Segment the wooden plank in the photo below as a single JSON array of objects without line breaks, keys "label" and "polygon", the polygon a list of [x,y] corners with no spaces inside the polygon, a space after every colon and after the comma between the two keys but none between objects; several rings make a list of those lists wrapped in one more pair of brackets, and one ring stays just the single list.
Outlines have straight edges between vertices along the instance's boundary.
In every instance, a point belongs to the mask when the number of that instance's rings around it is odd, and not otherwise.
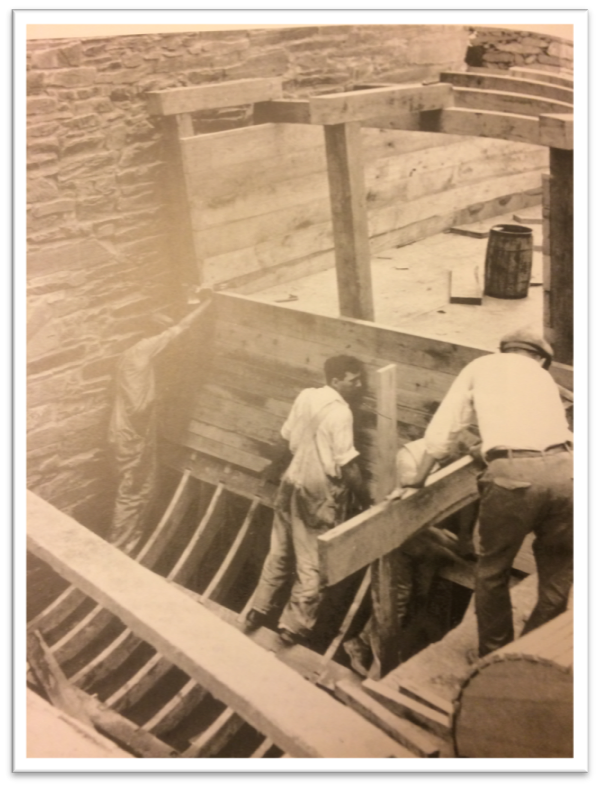
[{"label": "wooden plank", "polygon": [[132,750],[138,757],[155,758],[170,758],[179,757],[176,750],[118,713],[108,708],[94,697],[88,695],[83,691],[75,688],[79,697],[84,704],[95,727],[103,732],[111,738],[115,739],[126,748]]},{"label": "wooden plank", "polygon": [[311,124],[310,105],[308,100],[278,100],[276,101],[259,102],[254,104],[254,111],[253,120],[255,124],[268,123],[302,123]]},{"label": "wooden plank", "polygon": [[543,81],[518,78],[511,76],[509,71],[502,75],[460,72],[441,72],[440,81],[459,87],[523,94],[573,104],[573,89],[567,87],[551,84]]},{"label": "wooden plank", "polygon": [[244,723],[243,719],[229,709],[225,709],[217,719],[202,733],[192,739],[188,748],[182,755],[183,758],[212,757],[216,756],[234,736]]},{"label": "wooden plank", "polygon": [[431,690],[405,677],[398,677],[398,685],[400,690],[408,696],[418,700],[434,710],[444,714],[449,718],[453,718],[454,708],[453,702],[446,700]]},{"label": "wooden plank", "polygon": [[338,126],[325,126],[326,151],[328,166],[329,187],[336,260],[336,271],[340,313],[344,316],[369,320],[374,320],[374,313],[369,252],[369,242],[360,131],[358,123],[348,123]]},{"label": "wooden plank", "polygon": [[548,83],[563,86],[573,89],[573,76],[555,72],[516,66],[509,69],[508,73],[519,78]]},{"label": "wooden plank", "polygon": [[544,284],[545,297],[549,300],[549,322],[544,323],[544,331],[547,338],[553,346],[555,358],[561,363],[572,365],[574,353],[573,331],[574,325],[574,249],[573,245],[574,227],[573,150],[550,148],[550,179],[549,183],[551,208],[549,218],[550,254],[550,265],[547,277],[548,285]]},{"label": "wooden plank", "polygon": [[470,457],[465,457],[428,477],[427,485],[403,500],[379,503],[318,538],[320,566],[320,572],[324,585],[332,585],[398,547],[419,529],[442,520],[478,498],[476,477],[479,470]]},{"label": "wooden plank", "polygon": [[61,575],[117,615],[137,634],[254,727],[292,755],[304,757],[399,757],[403,753],[395,743],[358,717],[252,644],[243,634],[223,622],[155,574],[142,567],[58,510],[29,492],[28,497],[28,547],[36,555],[46,561]]},{"label": "wooden plank", "polygon": [[479,267],[475,266],[467,269],[460,268],[449,270],[449,302],[454,304],[481,305],[483,292],[479,274]]},{"label": "wooden plank", "polygon": [[157,735],[164,734],[173,729],[202,701],[207,694],[206,690],[191,679],[141,727],[146,730]]},{"label": "wooden plank", "polygon": [[558,100],[531,97],[510,92],[471,89],[467,88],[454,88],[454,107],[463,108],[479,111],[484,111],[514,113],[520,115],[537,116],[550,113],[567,113],[571,110],[569,104]]},{"label": "wooden plank", "polygon": [[274,750],[275,746],[273,742],[269,738],[265,738],[256,750],[251,754],[250,758],[265,758],[269,752]]},{"label": "wooden plank", "polygon": [[35,676],[47,695],[52,704],[69,715],[88,725],[92,725],[90,718],[72,686],[62,671],[39,631],[33,631],[27,635],[27,660]]},{"label": "wooden plank", "polygon": [[209,438],[203,435],[187,430],[182,434],[178,440],[180,443],[194,450],[257,473],[268,465],[269,461],[262,459],[251,454],[242,452],[235,448],[222,443],[217,439]]},{"label": "wooden plank", "polygon": [[398,440],[396,426],[397,370],[396,364],[391,364],[377,370],[374,375],[377,422],[376,434],[377,448],[376,499],[379,503],[395,487],[396,479],[395,458],[398,447]]},{"label": "wooden plank", "polygon": [[168,580],[183,584],[196,572],[202,559],[206,557],[210,546],[217,532],[221,526],[223,509],[225,504],[224,485],[217,485],[208,506],[191,538],[175,564],[168,573]]},{"label": "wooden plank", "polygon": [[[172,664],[157,652],[122,685],[105,700],[105,704],[109,707],[120,712],[125,712],[142,699],[156,684],[164,675],[173,669]],[[130,638],[136,638],[130,632]]]},{"label": "wooden plank", "polygon": [[385,87],[310,97],[311,122],[328,125],[356,122],[391,114],[435,110],[452,105],[452,91],[450,86],[437,84],[426,86],[419,84]]},{"label": "wooden plank", "polygon": [[336,686],[335,693],[341,701],[352,708],[383,731],[389,736],[394,739],[417,757],[434,758],[440,757],[441,741],[427,731],[405,719],[394,714],[365,692],[361,687],[349,682],[340,681]]},{"label": "wooden plank", "polygon": [[419,702],[411,699],[405,695],[390,689],[384,684],[368,679],[362,683],[362,688],[370,695],[395,714],[420,725],[445,740],[451,740],[452,720],[443,713],[430,708]]},{"label": "wooden plank", "polygon": [[351,604],[341,624],[337,634],[327,648],[323,656],[320,680],[323,681],[328,677],[328,665],[332,662],[350,629],[358,612],[361,608],[363,603],[370,588],[371,579],[370,570],[367,570]]},{"label": "wooden plank", "polygon": [[282,97],[282,83],[280,78],[264,78],[262,79],[244,79],[192,87],[172,88],[165,90],[148,92],[146,95],[148,112],[153,115],[172,115],[225,107],[248,104]]},{"label": "wooden plank", "polygon": [[104,634],[106,630],[114,621],[113,615],[106,609],[98,605],[68,630],[65,634],[52,644],[50,648],[59,663],[63,664],[76,657],[90,644]]},{"label": "wooden plank", "polygon": [[531,144],[539,144],[539,126],[537,118],[520,114],[515,114],[494,110],[486,110],[482,111],[472,108],[450,108],[442,111],[440,118],[438,130],[444,133],[480,137],[487,137]]},{"label": "wooden plank", "polygon": [[539,116],[539,137],[540,143],[551,148],[556,148],[564,150],[573,150],[574,146],[574,123],[572,114],[547,114]]},{"label": "wooden plank", "polygon": [[251,554],[254,546],[253,533],[254,519],[261,503],[260,499],[254,498],[246,515],[233,544],[229,549],[225,558],[202,595],[204,598],[208,598],[214,601],[221,601],[235,582],[242,567],[246,562]]}]

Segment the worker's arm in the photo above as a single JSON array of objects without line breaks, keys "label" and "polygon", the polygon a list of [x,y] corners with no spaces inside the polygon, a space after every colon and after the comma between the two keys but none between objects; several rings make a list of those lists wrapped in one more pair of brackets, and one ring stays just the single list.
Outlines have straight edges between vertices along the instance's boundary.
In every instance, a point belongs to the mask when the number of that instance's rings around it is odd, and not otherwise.
[{"label": "worker's arm", "polygon": [[364,510],[371,506],[371,499],[366,485],[363,479],[361,471],[356,459],[354,459],[341,467],[341,472],[342,478],[347,487],[352,493],[360,508]]},{"label": "worker's arm", "polygon": [[261,471],[261,477],[264,482],[269,482],[274,484],[278,483],[292,459],[292,453],[290,450],[288,441],[280,436],[277,442],[272,446],[271,453],[271,463]]},{"label": "worker's arm", "polygon": [[436,458],[427,452],[425,452],[422,457],[417,468],[417,471],[413,479],[410,481],[406,487],[417,488],[423,487],[425,481],[433,468],[436,464]]}]

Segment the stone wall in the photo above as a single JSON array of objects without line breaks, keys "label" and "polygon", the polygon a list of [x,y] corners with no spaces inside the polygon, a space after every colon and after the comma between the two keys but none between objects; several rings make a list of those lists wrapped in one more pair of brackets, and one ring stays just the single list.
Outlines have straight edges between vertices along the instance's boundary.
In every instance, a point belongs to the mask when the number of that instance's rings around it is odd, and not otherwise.
[{"label": "stone wall", "polygon": [[[28,487],[95,531],[104,532],[111,515],[114,485],[105,443],[115,364],[122,351],[138,340],[149,315],[161,310],[176,318],[183,309],[183,276],[171,254],[173,241],[167,193],[166,160],[161,123],[147,114],[145,96],[149,91],[250,77],[277,76],[283,78],[284,96],[289,98],[350,88],[357,83],[387,81],[404,82],[436,77],[441,70],[463,69],[469,33],[463,26],[381,26],[308,27],[281,29],[32,41],[28,47],[27,76],[28,402]],[[242,126],[250,120],[240,109],[197,117],[196,131],[203,132]]]},{"label": "stone wall", "polygon": [[478,27],[470,30],[471,34],[470,42],[466,57],[466,61],[469,66],[506,70],[514,66],[557,72],[564,71],[573,71],[573,43],[565,39],[544,35],[538,33],[505,29]]}]

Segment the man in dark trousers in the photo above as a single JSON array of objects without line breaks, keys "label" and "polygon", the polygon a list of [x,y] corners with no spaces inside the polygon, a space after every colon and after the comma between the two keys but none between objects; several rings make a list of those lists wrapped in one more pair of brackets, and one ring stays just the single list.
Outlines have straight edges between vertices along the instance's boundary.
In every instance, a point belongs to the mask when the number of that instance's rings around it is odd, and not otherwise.
[{"label": "man in dark trousers", "polygon": [[448,455],[461,430],[476,421],[481,437],[481,454],[488,466],[479,479],[481,499],[479,517],[480,552],[476,575],[475,600],[479,638],[479,656],[483,657],[513,641],[512,610],[509,589],[509,576],[513,561],[526,535],[533,531],[536,536],[533,547],[538,571],[538,601],[523,630],[523,635],[565,611],[573,575],[573,466],[572,439],[557,385],[547,370],[553,358],[553,349],[541,336],[527,330],[520,330],[502,337],[499,353],[478,358],[465,367],[458,376],[434,415],[425,433],[425,446],[428,457],[411,483],[412,488],[422,486],[435,461]]},{"label": "man in dark trousers", "polygon": [[322,597],[320,582],[317,537],[346,519],[349,491],[355,496],[362,510],[370,503],[356,459],[358,455],[353,439],[353,415],[350,406],[359,404],[362,385],[362,365],[355,357],[341,355],[327,359],[324,365],[326,386],[305,389],[297,397],[281,430],[281,445],[291,456],[290,464],[284,473],[275,503],[275,511],[270,548],[244,627],[246,632],[251,632],[263,624],[269,614],[279,607],[280,598],[285,588],[292,582],[291,594],[279,621],[281,641],[287,645],[308,640],[316,621]]},{"label": "man in dark trousers", "polygon": [[[166,317],[154,317],[153,326],[154,330],[162,328],[159,333],[143,338],[123,353],[117,369],[116,392],[109,427],[108,440],[112,448],[118,479],[118,485],[112,521],[107,536],[108,541],[130,556],[136,552],[144,534],[146,517],[156,489],[158,471],[157,450],[156,386],[153,360],[162,352],[180,335],[187,330],[206,309],[211,301],[211,290],[204,289],[199,292],[200,305],[176,324]],[[167,330],[162,329],[166,323],[170,324]]]}]

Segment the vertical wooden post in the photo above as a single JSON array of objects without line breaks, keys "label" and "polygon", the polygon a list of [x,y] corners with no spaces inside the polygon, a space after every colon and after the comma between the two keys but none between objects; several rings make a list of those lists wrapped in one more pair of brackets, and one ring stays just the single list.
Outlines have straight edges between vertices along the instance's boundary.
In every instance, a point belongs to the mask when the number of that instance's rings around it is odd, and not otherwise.
[{"label": "vertical wooden post", "polygon": [[369,242],[360,128],[358,121],[341,124],[324,126],[330,196],[335,249],[340,315],[373,321],[374,315],[369,248]]},{"label": "vertical wooden post", "polygon": [[[379,678],[399,664],[400,632],[398,621],[396,586],[395,577],[397,565],[392,551],[371,565],[372,622],[370,639],[374,662],[371,672],[372,678]],[[395,487],[395,458],[398,445],[396,425],[396,403],[397,369],[395,365],[391,364],[377,371],[375,375],[377,422],[377,454],[375,494],[375,501],[380,502]]]},{"label": "vertical wooden post", "polygon": [[555,358],[558,362],[573,365],[573,178],[573,151],[554,148],[550,148],[549,209],[549,242],[550,254],[546,261],[548,272],[544,277],[544,328],[545,336],[553,345]]},{"label": "vertical wooden post", "polygon": [[178,268],[180,284],[197,285],[201,283],[201,274],[196,257],[187,196],[185,177],[179,139],[193,134],[192,120],[190,114],[178,114],[164,117],[166,161],[166,185],[169,211],[173,229],[171,235],[173,242],[172,251],[172,264]]}]

